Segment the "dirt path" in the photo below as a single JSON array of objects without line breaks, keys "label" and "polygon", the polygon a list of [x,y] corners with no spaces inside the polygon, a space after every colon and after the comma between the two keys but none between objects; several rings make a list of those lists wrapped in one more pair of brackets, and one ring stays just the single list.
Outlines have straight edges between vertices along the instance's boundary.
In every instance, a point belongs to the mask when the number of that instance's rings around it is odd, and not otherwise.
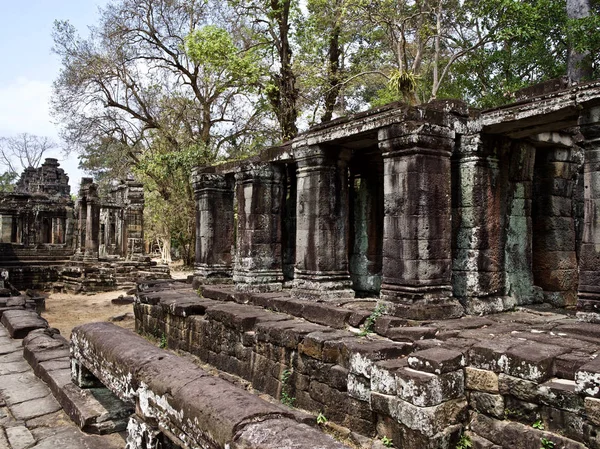
[{"label": "dirt path", "polygon": [[69,339],[72,328],[80,324],[91,322],[104,321],[109,321],[110,318],[130,312],[132,314],[121,321],[114,321],[115,324],[129,329],[134,329],[133,308],[131,304],[125,305],[115,305],[110,302],[121,295],[127,296],[125,291],[102,292],[94,295],[82,295],[62,293],[51,293],[46,300],[46,311],[41,314],[49,323],[51,327],[58,328],[63,336]]}]

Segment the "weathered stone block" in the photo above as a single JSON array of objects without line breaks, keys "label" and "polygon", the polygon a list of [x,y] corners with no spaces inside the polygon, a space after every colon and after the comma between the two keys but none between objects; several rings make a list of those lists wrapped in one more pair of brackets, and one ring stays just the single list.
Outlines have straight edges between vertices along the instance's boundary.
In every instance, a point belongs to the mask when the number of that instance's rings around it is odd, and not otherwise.
[{"label": "weathered stone block", "polygon": [[414,370],[407,367],[396,372],[397,388],[397,395],[402,399],[420,407],[430,407],[452,399],[456,399],[464,395],[464,377],[463,370],[459,370],[438,375],[430,373]]},{"label": "weathered stone block", "polygon": [[503,420],[505,411],[504,402],[504,397],[501,395],[488,393],[477,391],[473,391],[469,393],[469,404],[475,411]]},{"label": "weathered stone block", "polygon": [[449,426],[461,422],[465,417],[467,406],[467,401],[460,399],[450,400],[438,405],[430,407],[419,407],[396,397],[373,392],[371,395],[371,405],[373,410],[391,417],[411,429],[416,430],[423,434],[431,437],[442,431]]},{"label": "weathered stone block", "polygon": [[588,397],[586,397],[584,401],[585,407],[585,412],[588,419],[595,425],[600,427],[600,399]]},{"label": "weathered stone block", "polygon": [[584,445],[570,439],[552,433],[539,430],[530,427],[532,426],[504,420],[497,420],[478,413],[473,413],[471,423],[471,430],[475,433],[504,448],[525,449],[539,449],[541,444],[541,438],[545,438],[554,443],[555,447],[570,449],[584,449]]},{"label": "weathered stone block", "polygon": [[438,347],[412,353],[408,358],[408,365],[412,368],[419,371],[423,371],[431,373],[440,374],[458,370],[464,366],[466,361],[465,356],[461,352],[441,347]]},{"label": "weathered stone block", "polygon": [[597,358],[590,362],[589,362],[578,369],[575,374],[576,390],[578,393],[594,397],[600,397],[600,360]]},{"label": "weathered stone block", "polygon": [[542,382],[550,378],[553,374],[553,364],[556,357],[569,351],[565,348],[557,347],[539,343],[529,343],[522,345],[517,345],[507,350],[506,354],[500,358],[499,364],[503,366],[503,371],[510,375],[537,382]]},{"label": "weathered stone block", "polygon": [[348,394],[352,397],[359,400],[369,402],[370,398],[371,391],[370,380],[362,376],[350,373],[348,376],[348,382],[347,384]]},{"label": "weathered stone block", "polygon": [[397,359],[387,360],[375,363],[371,368],[371,390],[382,394],[393,395],[397,394],[397,372],[407,367],[407,362],[406,358],[399,358]]},{"label": "weathered stone block", "polygon": [[538,384],[535,382],[516,377],[511,376],[501,373],[499,376],[499,392],[504,395],[511,395],[521,400],[535,402],[538,398]]},{"label": "weathered stone block", "polygon": [[490,393],[499,393],[499,385],[498,374],[492,371],[479,369],[468,366],[465,369],[465,373],[466,389],[471,390],[475,390]]}]

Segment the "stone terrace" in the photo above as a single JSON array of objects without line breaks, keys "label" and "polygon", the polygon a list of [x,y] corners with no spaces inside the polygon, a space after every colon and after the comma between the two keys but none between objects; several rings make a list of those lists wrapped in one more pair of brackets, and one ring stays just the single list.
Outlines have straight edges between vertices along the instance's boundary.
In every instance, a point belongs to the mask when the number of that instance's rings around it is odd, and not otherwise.
[{"label": "stone terrace", "polygon": [[227,286],[204,287],[202,299],[188,285],[173,282],[143,286],[134,308],[138,331],[167,337],[169,347],[189,352],[217,368],[243,378],[256,389],[277,398],[293,397],[295,406],[317,414],[321,412],[331,420],[366,436],[388,436],[403,449],[452,447],[461,432],[467,430],[476,448],[538,448],[543,437],[564,448],[600,448],[600,363],[596,358],[600,349],[600,325],[580,322],[562,311],[548,308],[526,308],[502,314],[437,321],[411,321],[383,315],[374,321],[374,333],[360,337],[357,327],[364,323],[375,303],[350,303],[352,308],[292,299],[287,292],[266,294],[239,292]]},{"label": "stone terrace", "polygon": [[[125,441],[118,434],[98,436],[85,434],[71,421],[58,401],[54,398],[50,387],[37,377],[32,368],[24,358],[22,340],[11,338],[9,331],[0,324],[0,449],[122,449]],[[19,328],[21,333],[28,326],[31,331],[35,317],[30,315],[31,320],[27,326],[25,319],[13,321],[16,327],[18,321],[22,322]],[[64,358],[68,372],[68,360]],[[37,322],[37,328],[42,323]]]}]

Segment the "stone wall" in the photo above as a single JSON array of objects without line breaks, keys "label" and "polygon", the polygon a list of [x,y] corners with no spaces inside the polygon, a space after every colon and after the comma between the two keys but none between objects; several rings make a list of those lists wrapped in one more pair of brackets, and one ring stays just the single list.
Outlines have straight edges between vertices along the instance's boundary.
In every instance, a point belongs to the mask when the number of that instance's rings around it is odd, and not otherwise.
[{"label": "stone wall", "polygon": [[255,389],[314,414],[323,413],[328,419],[368,436],[388,436],[401,448],[453,448],[463,431],[479,444],[473,447],[538,448],[542,438],[547,438],[558,447],[600,448],[600,421],[596,416],[600,407],[597,354],[600,349],[600,331],[596,325],[577,323],[574,319],[548,312],[539,314],[519,312],[487,318],[473,317],[444,321],[421,323],[383,316],[376,320],[371,335],[361,336],[356,328],[370,315],[368,310],[313,303],[291,298],[284,293],[268,294],[241,293],[231,289],[205,287],[203,299],[184,284],[146,285],[138,295],[134,307],[137,331],[166,339],[169,347],[192,353],[216,368],[243,378]]}]

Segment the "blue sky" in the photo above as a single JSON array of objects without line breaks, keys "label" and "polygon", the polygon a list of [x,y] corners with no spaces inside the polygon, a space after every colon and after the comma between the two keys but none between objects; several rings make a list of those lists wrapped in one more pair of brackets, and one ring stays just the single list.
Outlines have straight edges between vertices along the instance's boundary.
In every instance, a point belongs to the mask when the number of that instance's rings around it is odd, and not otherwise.
[{"label": "blue sky", "polygon": [[[98,19],[98,8],[106,4],[108,0],[0,0],[0,136],[8,137],[23,132],[54,138],[60,145],[57,126],[53,124],[49,112],[49,102],[52,82],[58,75],[60,68],[60,59],[51,52],[52,44],[51,34],[54,20],[68,20],[76,27],[80,34],[85,35],[89,26],[95,24]],[[83,173],[77,169],[78,161],[76,155],[72,154],[67,158],[58,150],[50,156],[59,158],[62,166],[70,177],[70,183],[74,194]],[[0,173],[6,168],[0,164]]]}]

